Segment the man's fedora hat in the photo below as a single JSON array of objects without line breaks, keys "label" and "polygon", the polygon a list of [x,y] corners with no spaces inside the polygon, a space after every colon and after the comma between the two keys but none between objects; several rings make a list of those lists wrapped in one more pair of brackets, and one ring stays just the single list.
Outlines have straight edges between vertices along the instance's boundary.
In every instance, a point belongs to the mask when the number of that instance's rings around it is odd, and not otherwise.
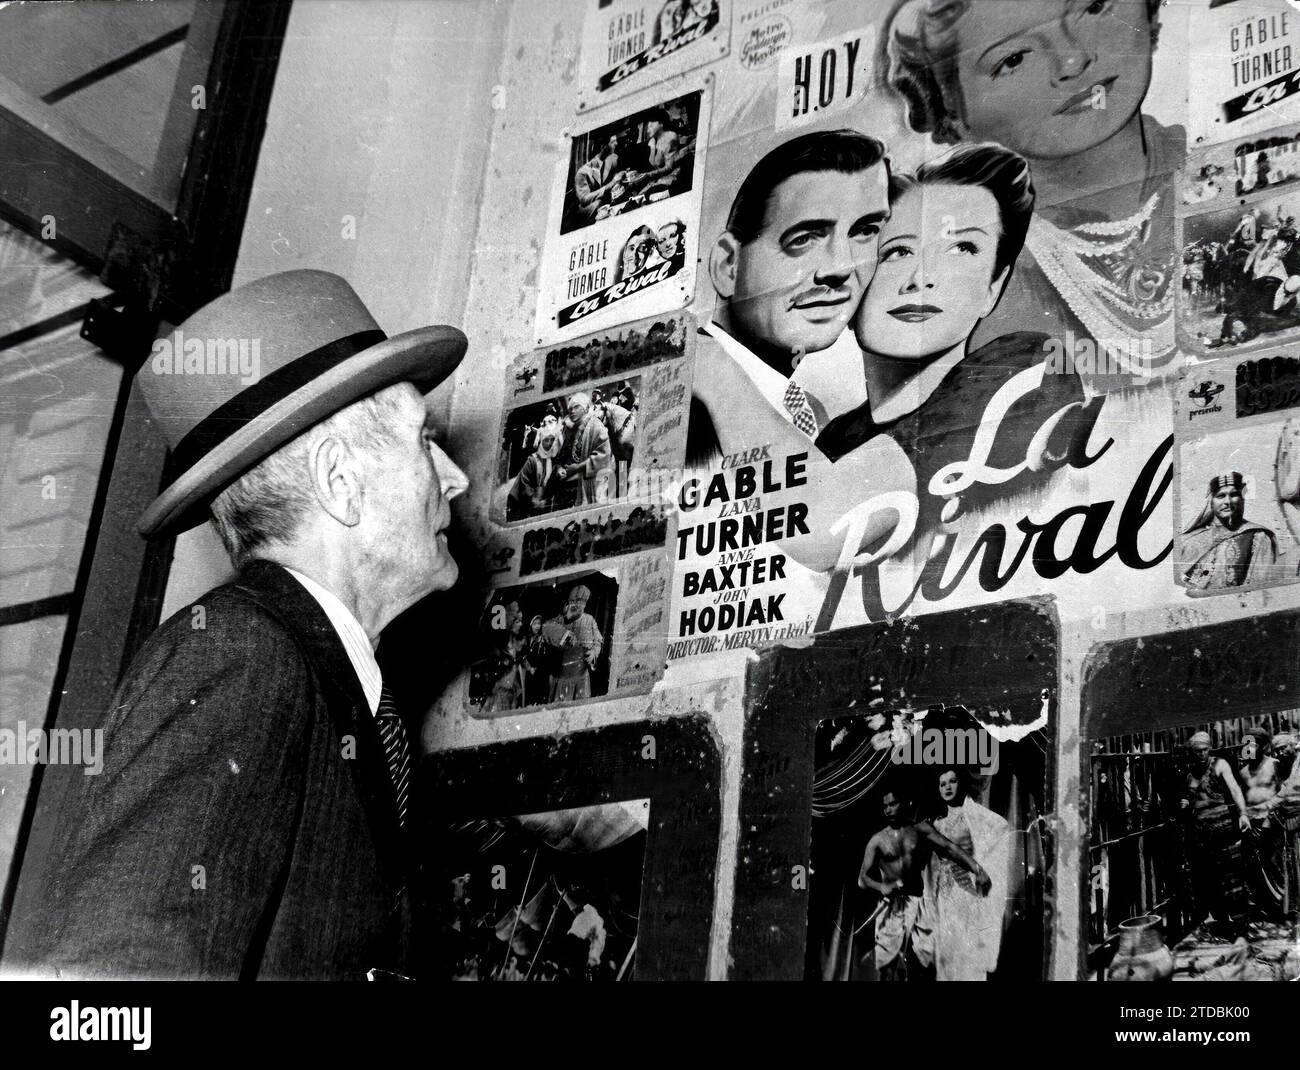
[{"label": "man's fedora hat", "polygon": [[204,522],[211,501],[242,474],[302,432],[350,404],[388,386],[407,380],[426,393],[447,377],[463,359],[468,343],[463,333],[451,326],[429,326],[387,338],[345,279],[319,270],[295,270],[271,275],[232,290],[195,312],[168,338],[158,340],[136,379],[150,411],[172,449],[162,491],[140,517],[138,528],[145,537],[182,531]]}]

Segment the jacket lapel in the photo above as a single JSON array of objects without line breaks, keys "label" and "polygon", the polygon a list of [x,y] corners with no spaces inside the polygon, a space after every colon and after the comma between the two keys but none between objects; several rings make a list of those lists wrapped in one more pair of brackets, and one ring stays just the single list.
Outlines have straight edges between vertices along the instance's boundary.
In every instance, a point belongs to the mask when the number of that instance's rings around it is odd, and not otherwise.
[{"label": "jacket lapel", "polygon": [[381,865],[391,877],[400,880],[405,877],[406,863],[393,786],[375,721],[358,678],[334,626],[313,596],[285,569],[271,562],[253,561],[243,570],[236,583],[254,594],[258,601],[295,635],[320,679],[341,754],[348,736],[354,741],[354,759],[345,760],[368,819]]}]

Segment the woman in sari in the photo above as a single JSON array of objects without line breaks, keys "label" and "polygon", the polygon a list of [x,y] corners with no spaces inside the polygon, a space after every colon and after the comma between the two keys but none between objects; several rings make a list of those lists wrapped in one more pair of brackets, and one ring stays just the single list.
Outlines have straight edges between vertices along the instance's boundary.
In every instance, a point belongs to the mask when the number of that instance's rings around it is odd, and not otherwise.
[{"label": "woman in sari", "polygon": [[936,830],[974,857],[993,881],[988,896],[979,896],[971,872],[936,854],[928,863],[925,878],[925,895],[933,908],[935,980],[985,980],[997,968],[1008,894],[1011,839],[1008,821],[970,798],[960,770],[948,767],[939,773],[940,814],[932,823]]}]

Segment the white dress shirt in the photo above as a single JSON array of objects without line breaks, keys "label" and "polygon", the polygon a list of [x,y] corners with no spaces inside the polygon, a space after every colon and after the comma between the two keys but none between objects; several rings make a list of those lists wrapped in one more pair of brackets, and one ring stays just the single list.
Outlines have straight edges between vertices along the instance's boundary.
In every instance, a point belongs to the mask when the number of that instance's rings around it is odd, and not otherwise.
[{"label": "white dress shirt", "polygon": [[372,715],[377,713],[382,687],[382,675],[371,644],[364,630],[353,614],[335,594],[311,578],[287,566],[283,566],[307,591],[318,603],[329,619],[340,639],[360,683]]},{"label": "white dress shirt", "polygon": [[711,321],[703,324],[702,329],[716,341],[723,351],[737,363],[767,401],[788,421],[793,422],[793,418],[785,404],[784,397],[789,380],[754,354],[716,323]]}]

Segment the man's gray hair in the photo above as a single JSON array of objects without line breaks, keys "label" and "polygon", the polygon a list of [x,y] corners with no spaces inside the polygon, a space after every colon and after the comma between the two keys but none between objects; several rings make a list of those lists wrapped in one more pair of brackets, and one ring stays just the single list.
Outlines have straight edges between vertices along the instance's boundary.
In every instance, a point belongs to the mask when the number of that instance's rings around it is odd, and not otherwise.
[{"label": "man's gray hair", "polygon": [[325,437],[337,437],[354,450],[365,452],[379,451],[393,439],[398,408],[394,389],[387,388],[347,406],[286,443],[224,490],[210,506],[212,523],[235,567],[239,569],[256,556],[255,551],[265,545],[291,542],[317,500],[311,487],[309,467],[312,451]]}]

